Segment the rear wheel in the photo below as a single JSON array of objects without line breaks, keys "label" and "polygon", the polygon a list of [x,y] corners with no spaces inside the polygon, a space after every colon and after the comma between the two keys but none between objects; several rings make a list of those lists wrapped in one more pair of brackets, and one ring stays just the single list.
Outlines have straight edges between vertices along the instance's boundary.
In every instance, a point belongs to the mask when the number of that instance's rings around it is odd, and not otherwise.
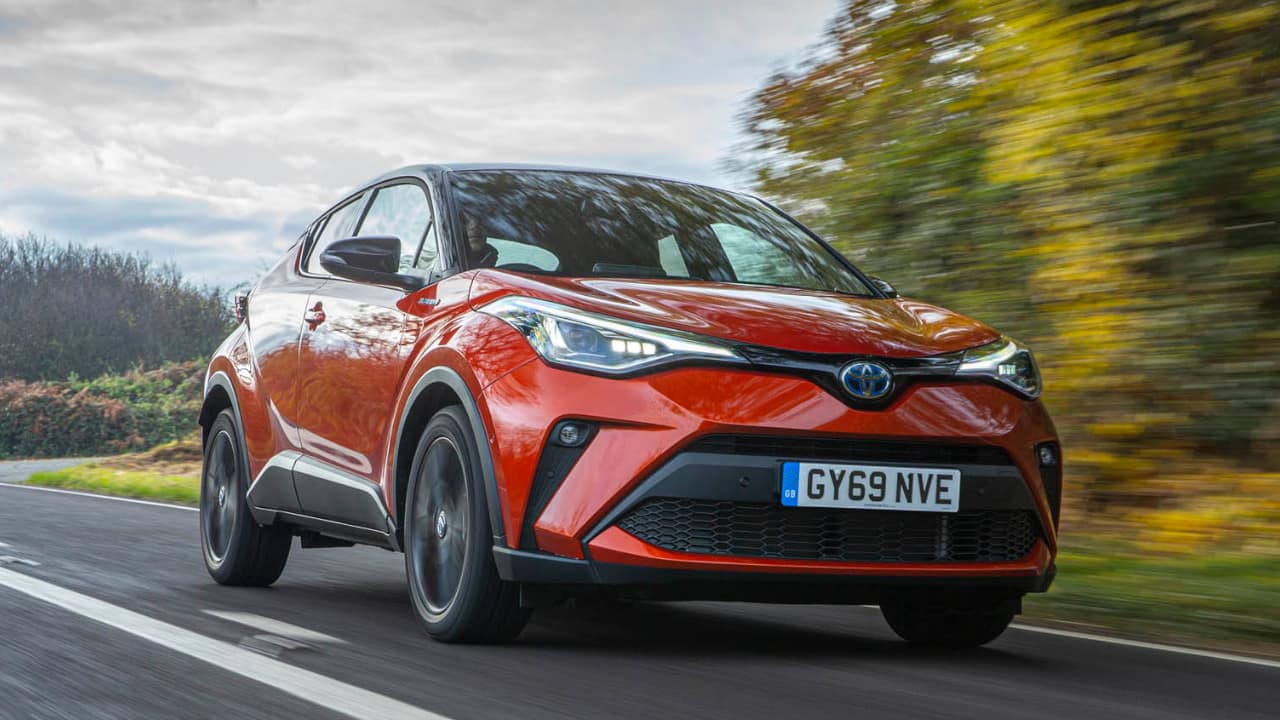
[{"label": "rear wheel", "polygon": [[250,513],[246,495],[249,483],[249,472],[246,458],[240,445],[231,410],[223,410],[211,425],[205,442],[200,499],[201,542],[206,569],[216,582],[224,585],[267,586],[279,578],[286,564],[291,544],[291,534],[283,528],[258,526]]},{"label": "rear wheel", "polygon": [[911,643],[926,645],[957,648],[982,646],[998,638],[1012,621],[1015,613],[1009,602],[995,602],[987,604],[967,604],[963,606],[952,606],[926,602],[897,600],[882,603],[881,608],[884,618],[899,637]]},{"label": "rear wheel", "polygon": [[406,568],[412,602],[418,621],[433,638],[450,642],[500,642],[516,638],[526,622],[530,611],[520,607],[517,585],[500,580],[492,554],[492,535],[480,470],[478,445],[466,416],[458,406],[444,408],[431,419],[420,440],[414,460],[406,497],[404,537]]}]

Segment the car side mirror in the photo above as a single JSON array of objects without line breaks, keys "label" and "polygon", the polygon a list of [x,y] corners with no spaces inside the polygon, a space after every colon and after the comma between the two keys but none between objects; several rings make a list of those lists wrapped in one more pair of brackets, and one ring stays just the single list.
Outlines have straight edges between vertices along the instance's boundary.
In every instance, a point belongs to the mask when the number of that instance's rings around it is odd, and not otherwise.
[{"label": "car side mirror", "polygon": [[388,236],[370,236],[341,239],[330,244],[320,256],[320,263],[323,268],[337,276],[352,280],[374,284],[395,286],[408,291],[415,291],[425,286],[423,279],[412,275],[398,273],[401,254],[401,242],[399,238]]},{"label": "car side mirror", "polygon": [[888,282],[876,276],[872,276],[868,278],[876,288],[890,298],[900,297],[898,291]]}]

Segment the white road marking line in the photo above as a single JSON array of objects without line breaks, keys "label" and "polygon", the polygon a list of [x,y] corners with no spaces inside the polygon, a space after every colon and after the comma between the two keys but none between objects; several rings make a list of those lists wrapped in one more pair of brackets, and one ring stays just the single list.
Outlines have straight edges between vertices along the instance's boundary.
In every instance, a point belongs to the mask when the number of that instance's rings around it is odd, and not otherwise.
[{"label": "white road marking line", "polygon": [[1111,637],[1060,629],[1019,624],[1012,624],[1012,628],[1031,632],[1091,641],[1146,649],[1257,665],[1265,667],[1280,669],[1280,661],[1244,656],[1221,652]]},{"label": "white road marking line", "polygon": [[449,720],[446,717],[311,671],[296,667],[280,661],[61,587],[18,572],[0,568],[0,587],[6,587],[141,638],[249,679],[277,689],[323,708],[361,720],[385,720],[389,718],[402,718],[406,720]]},{"label": "white road marking line", "polygon": [[17,564],[25,565],[33,567],[37,567],[41,564],[38,562],[10,555],[0,555],[0,565]]},{"label": "white road marking line", "polygon": [[344,640],[306,628],[270,618],[246,612],[212,610],[207,608],[203,613],[222,619],[250,627],[264,632],[270,635],[280,636],[304,642],[311,642],[341,644],[347,644]]},{"label": "white road marking line", "polygon": [[106,495],[84,492],[14,483],[0,483],[0,487],[15,488],[87,497],[144,505],[169,508],[198,512],[198,508],[175,504]]}]

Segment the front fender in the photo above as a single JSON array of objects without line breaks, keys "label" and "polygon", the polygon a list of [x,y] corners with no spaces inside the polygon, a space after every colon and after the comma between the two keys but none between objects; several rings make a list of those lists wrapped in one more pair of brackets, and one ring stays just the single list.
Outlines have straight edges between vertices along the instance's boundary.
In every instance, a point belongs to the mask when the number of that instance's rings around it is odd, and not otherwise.
[{"label": "front fender", "polygon": [[[422,348],[406,377],[394,414],[395,421],[382,483],[388,508],[399,513],[401,477],[407,479],[418,437],[407,437],[421,430],[439,405],[432,390],[440,390],[457,399],[467,416],[478,444],[486,503],[496,547],[506,546],[506,537],[519,533],[504,526],[502,473],[493,460],[493,423],[482,393],[485,387],[536,357],[526,341],[503,321],[479,313],[468,312],[458,318],[428,346]],[[403,518],[396,520],[403,527]]]},{"label": "front fender", "polygon": [[[469,421],[473,435],[477,440],[485,498],[495,545],[500,547],[506,545],[498,483],[489,442],[487,415],[482,409],[479,401],[462,375],[451,367],[437,366],[426,371],[417,381],[407,396],[406,411],[401,414],[394,440],[395,453],[392,467],[399,468],[401,461],[411,457],[416,443],[402,443],[403,435],[413,410],[429,391],[438,386],[445,388],[457,398]],[[389,507],[399,508],[399,482],[390,482]],[[402,517],[398,522],[404,525]]]}]

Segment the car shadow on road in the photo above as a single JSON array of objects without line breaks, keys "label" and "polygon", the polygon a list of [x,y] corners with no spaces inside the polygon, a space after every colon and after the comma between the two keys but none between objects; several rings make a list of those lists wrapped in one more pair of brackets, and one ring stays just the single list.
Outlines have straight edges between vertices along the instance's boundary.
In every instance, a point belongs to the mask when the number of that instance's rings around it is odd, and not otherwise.
[{"label": "car shadow on road", "polygon": [[[685,603],[594,603],[537,609],[525,630],[515,642],[499,649],[504,653],[518,653],[521,649],[634,656],[638,652],[651,657],[827,658],[954,662],[959,660],[992,668],[1017,668],[1036,671],[1056,666],[1052,659],[1001,649],[1000,644],[976,649],[923,648],[900,641],[886,628],[876,608],[858,607],[689,602]],[[351,578],[333,570],[290,583],[288,577],[273,589],[276,603],[300,602],[318,610],[346,615],[353,606],[361,608],[361,618],[401,637],[418,635],[423,643],[433,643],[413,621],[404,580],[389,581],[384,577]]]},{"label": "car shadow on road", "polygon": [[830,607],[738,605],[691,603],[643,603],[540,609],[518,641],[518,645],[543,649],[558,648],[577,651],[587,649],[632,654],[636,652],[672,657],[693,656],[756,656],[809,658],[828,657],[918,661],[922,659],[975,662],[993,667],[1016,666],[1024,669],[1053,664],[1042,658],[1030,657],[993,647],[973,649],[926,648],[899,641],[880,628],[878,610],[859,607]]}]

